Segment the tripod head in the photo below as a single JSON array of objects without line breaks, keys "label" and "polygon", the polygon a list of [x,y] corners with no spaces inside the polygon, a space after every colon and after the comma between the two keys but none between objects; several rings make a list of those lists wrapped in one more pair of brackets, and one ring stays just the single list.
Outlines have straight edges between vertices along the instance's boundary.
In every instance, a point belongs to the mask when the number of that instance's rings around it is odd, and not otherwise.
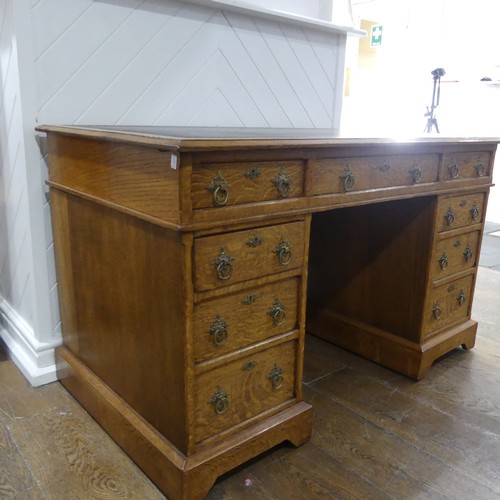
[{"label": "tripod head", "polygon": [[430,72],[433,75],[434,79],[438,79],[445,75],[445,70],[442,68],[437,68]]}]

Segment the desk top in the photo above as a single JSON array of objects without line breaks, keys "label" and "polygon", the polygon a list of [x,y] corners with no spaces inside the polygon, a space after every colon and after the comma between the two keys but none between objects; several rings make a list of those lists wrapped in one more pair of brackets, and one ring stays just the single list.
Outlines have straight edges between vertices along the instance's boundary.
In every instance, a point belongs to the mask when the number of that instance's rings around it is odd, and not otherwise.
[{"label": "desk top", "polygon": [[220,127],[177,127],[133,126],[63,126],[41,125],[36,130],[43,132],[52,132],[68,135],[155,146],[173,150],[190,151],[198,151],[218,149],[232,149],[251,148],[268,149],[286,146],[292,147],[351,146],[389,144],[429,144],[470,143],[495,144],[500,143],[500,137],[478,137],[466,136],[462,137],[441,135],[428,135],[416,137],[378,137],[372,136],[356,137],[337,130],[325,129],[228,128]]}]

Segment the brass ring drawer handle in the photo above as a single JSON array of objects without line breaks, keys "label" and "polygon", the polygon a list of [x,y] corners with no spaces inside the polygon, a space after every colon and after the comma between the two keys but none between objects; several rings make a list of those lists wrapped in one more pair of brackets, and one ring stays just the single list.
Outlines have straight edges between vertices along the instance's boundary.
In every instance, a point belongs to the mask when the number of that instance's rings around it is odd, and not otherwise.
[{"label": "brass ring drawer handle", "polygon": [[443,253],[439,259],[438,260],[441,270],[443,270],[443,271],[447,268],[448,264],[448,260],[446,255],[444,251]]},{"label": "brass ring drawer handle", "polygon": [[469,244],[467,244],[466,248],[463,253],[465,260],[465,262],[469,262],[473,257],[473,254],[471,248]]},{"label": "brass ring drawer handle", "polygon": [[279,326],[283,324],[285,320],[285,315],[286,317],[285,310],[286,308],[284,304],[280,302],[279,298],[275,298],[275,300],[271,308],[269,309],[268,314],[270,315],[275,326]]},{"label": "brass ring drawer handle", "polygon": [[355,178],[351,170],[350,165],[349,163],[344,169],[342,173],[339,177],[342,182],[344,190],[344,191],[348,192],[352,190],[354,187],[355,182]]},{"label": "brass ring drawer handle", "polygon": [[225,344],[227,340],[228,336],[228,330],[227,332],[228,325],[221,317],[221,316],[217,314],[214,323],[210,327],[208,331],[212,338],[214,345],[221,346]]},{"label": "brass ring drawer handle", "polygon": [[233,272],[233,266],[234,258],[228,254],[227,254],[225,249],[221,248],[217,259],[212,262],[216,270],[217,275],[219,279],[223,280],[227,280],[232,276]]},{"label": "brass ring drawer handle", "polygon": [[438,303],[436,303],[433,307],[432,312],[435,319],[438,320],[440,319],[442,311]]},{"label": "brass ring drawer handle", "polygon": [[478,219],[479,215],[479,211],[476,204],[473,204],[470,210],[471,217],[474,221]]},{"label": "brass ring drawer handle", "polygon": [[454,161],[452,161],[448,166],[448,168],[451,178],[454,179],[458,178],[459,174],[459,169],[457,163]]},{"label": "brass ring drawer handle", "polygon": [[480,177],[484,176],[485,172],[485,168],[482,162],[478,161],[475,165],[475,168],[477,176]]},{"label": "brass ring drawer handle", "polygon": [[459,306],[463,306],[465,302],[466,299],[465,294],[463,290],[460,290],[460,291],[457,297],[457,301],[459,305]]},{"label": "brass ring drawer handle", "polygon": [[291,179],[289,175],[288,176],[282,167],[278,174],[272,181],[276,188],[279,195],[283,198],[285,198],[289,196],[291,188]]},{"label": "brass ring drawer handle", "polygon": [[418,167],[419,166],[415,163],[413,167],[410,171],[410,174],[414,183],[416,184],[417,183],[421,180],[422,174],[422,170]]},{"label": "brass ring drawer handle", "polygon": [[455,215],[450,206],[447,211],[444,215],[444,217],[448,226],[452,225],[453,224],[455,219]]},{"label": "brass ring drawer handle", "polygon": [[223,206],[227,203],[229,196],[229,184],[224,178],[220,170],[219,170],[214,177],[213,181],[206,188],[213,193],[213,202],[215,206]]},{"label": "brass ring drawer handle", "polygon": [[218,385],[213,397],[207,402],[213,405],[215,410],[216,414],[221,415],[226,413],[229,408],[229,394],[222,389]]},{"label": "brass ring drawer handle", "polygon": [[282,236],[277,246],[273,251],[276,255],[280,264],[284,266],[289,264],[292,258],[292,248],[290,244]]},{"label": "brass ring drawer handle", "polygon": [[275,364],[274,367],[267,377],[267,379],[271,382],[273,390],[278,390],[283,386],[284,380],[284,376],[283,378],[284,371]]}]

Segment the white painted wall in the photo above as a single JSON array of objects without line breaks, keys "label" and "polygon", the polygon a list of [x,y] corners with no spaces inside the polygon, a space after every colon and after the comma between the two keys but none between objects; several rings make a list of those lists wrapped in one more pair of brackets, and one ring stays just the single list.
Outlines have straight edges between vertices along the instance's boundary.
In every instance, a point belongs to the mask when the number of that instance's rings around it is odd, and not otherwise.
[{"label": "white painted wall", "polygon": [[0,312],[2,319],[1,335],[8,345],[15,361],[34,385],[55,379],[53,349],[60,340],[60,332],[52,238],[44,180],[48,169],[42,160],[44,152],[35,141],[34,127],[38,124],[202,125],[209,126],[338,128],[340,121],[344,70],[345,34],[306,24],[302,26],[274,19],[259,18],[177,0],[1,0],[0,5],[0,69],[1,73],[0,142],[2,148],[0,178]]},{"label": "white painted wall", "polygon": [[[344,100],[343,127],[361,132],[413,136],[422,134],[427,120],[424,114],[432,99],[433,78],[430,72],[439,67],[444,68],[447,74],[442,78],[440,103],[435,112],[442,135],[500,136],[500,45],[498,41],[498,22],[500,18],[500,2],[496,0],[477,0],[472,3],[453,0],[353,0],[353,11],[356,18],[371,20],[383,25],[383,43],[376,50],[375,64],[370,68],[357,68],[357,39],[350,37],[348,47],[347,66],[351,68],[351,95]],[[494,175],[497,186],[491,190],[487,213],[487,221],[500,223],[500,157]],[[481,82],[481,77],[490,77],[493,82]]]},{"label": "white painted wall", "polygon": [[21,3],[10,0],[4,0],[0,5],[0,231],[0,334],[7,345],[13,358],[29,380],[35,384],[48,382],[54,378],[53,348],[60,340],[60,335],[53,326],[55,322],[52,316],[48,278],[48,260],[44,216],[47,212],[47,206],[44,202],[40,171],[32,166],[40,166],[33,133],[34,116],[27,120],[26,112],[32,102],[23,91],[26,86],[22,79],[26,74],[20,63],[25,49],[17,34],[22,28],[17,22],[22,19]]}]

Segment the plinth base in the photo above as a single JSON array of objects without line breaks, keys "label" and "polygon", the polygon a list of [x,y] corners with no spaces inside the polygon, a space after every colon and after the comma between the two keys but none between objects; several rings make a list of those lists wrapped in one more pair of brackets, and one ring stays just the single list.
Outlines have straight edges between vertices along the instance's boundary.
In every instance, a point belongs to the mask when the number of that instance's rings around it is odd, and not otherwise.
[{"label": "plinth base", "polygon": [[234,435],[201,452],[188,456],[183,454],[117,395],[65,347],[59,347],[56,352],[58,378],[63,385],[95,419],[170,500],[191,500],[204,498],[219,476],[261,453],[286,440],[298,447],[310,438],[312,425],[312,407],[306,403],[301,402]]},{"label": "plinth base", "polygon": [[420,343],[416,343],[370,326],[364,323],[344,317],[326,309],[311,308],[311,312],[308,316],[306,328],[307,333],[314,335],[411,378],[417,380],[424,377],[435,360],[454,349],[461,346],[466,349],[474,347],[477,328],[477,322],[470,320],[428,338]]}]

